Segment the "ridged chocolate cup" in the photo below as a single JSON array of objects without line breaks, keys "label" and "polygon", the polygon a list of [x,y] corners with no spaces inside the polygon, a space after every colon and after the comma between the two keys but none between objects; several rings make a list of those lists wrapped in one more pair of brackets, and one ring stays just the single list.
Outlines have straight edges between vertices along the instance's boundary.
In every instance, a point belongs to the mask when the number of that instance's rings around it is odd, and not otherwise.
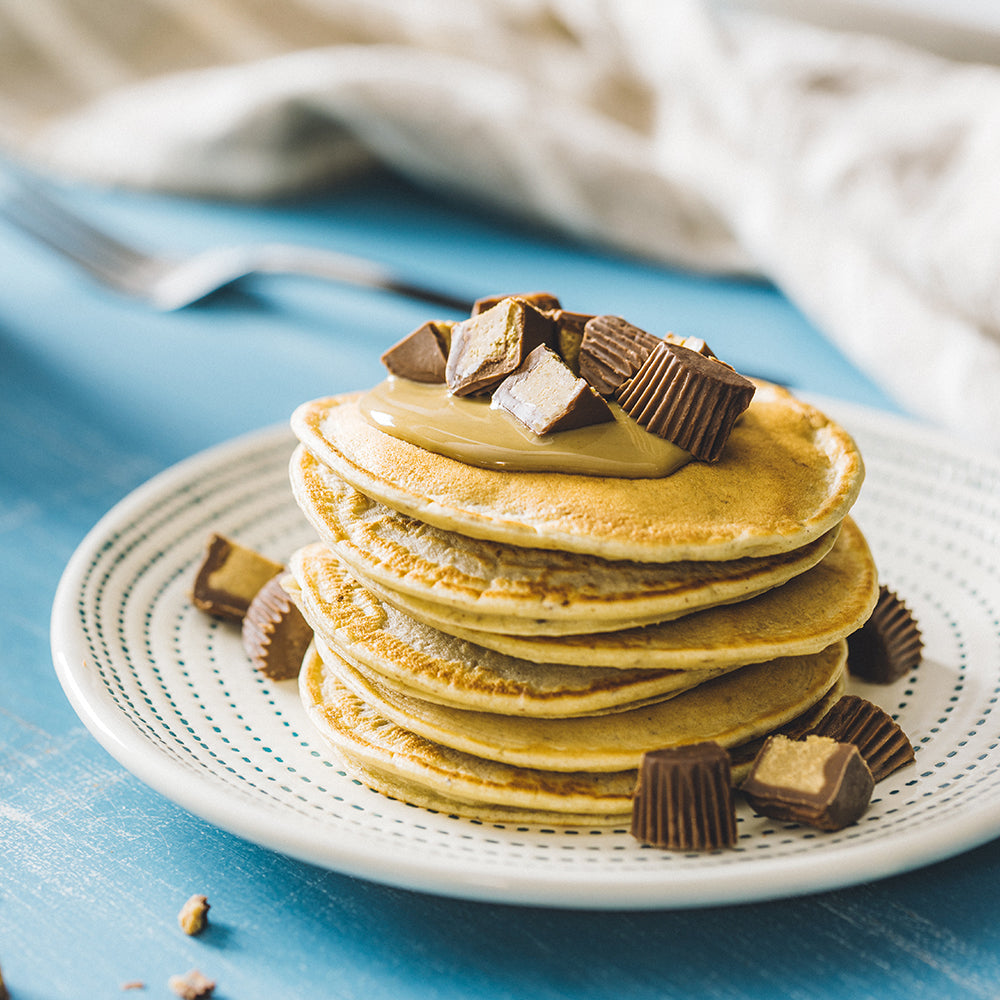
[{"label": "ridged chocolate cup", "polygon": [[642,757],[633,803],[631,833],[637,839],[649,845],[673,850],[706,851],[732,846],[736,841],[736,825],[729,754],[724,748],[712,741],[648,752]]},{"label": "ridged chocolate cup", "polygon": [[849,669],[852,675],[872,683],[888,684],[904,676],[918,665],[922,657],[923,645],[921,633],[911,612],[895,593],[882,584],[876,606],[869,620],[849,638]]},{"label": "ridged chocolate cup", "polygon": [[242,643],[255,668],[272,680],[290,679],[298,675],[305,654],[313,635],[312,630],[281,584],[282,575],[278,575],[267,582],[258,592],[251,602],[242,623]]},{"label": "ridged chocolate cup", "polygon": [[815,735],[826,736],[841,742],[851,743],[857,747],[877,782],[901,767],[914,761],[915,755],[911,742],[896,722],[880,707],[856,695],[844,695],[811,731]]},{"label": "ridged chocolate cup", "polygon": [[653,349],[661,342],[660,338],[637,327],[620,317],[609,315],[600,315],[589,319],[585,325],[578,358],[580,375],[584,378],[603,396],[611,396],[639,370]]},{"label": "ridged chocolate cup", "polygon": [[755,391],[753,383],[722,363],[679,345],[659,341],[635,375],[619,389],[618,402],[626,413],[647,430],[677,445],[702,461],[713,462],[719,458],[737,419],[749,405]]}]

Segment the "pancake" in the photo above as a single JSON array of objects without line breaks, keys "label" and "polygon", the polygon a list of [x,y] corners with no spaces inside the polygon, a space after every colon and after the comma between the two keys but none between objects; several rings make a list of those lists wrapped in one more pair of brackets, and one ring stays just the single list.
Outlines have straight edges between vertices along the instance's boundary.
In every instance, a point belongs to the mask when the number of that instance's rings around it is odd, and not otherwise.
[{"label": "pancake", "polygon": [[[448,814],[468,816],[486,822],[583,826],[628,825],[637,773],[634,769],[615,772],[562,772],[533,770],[491,761],[441,746],[391,723],[331,676],[314,647],[309,647],[299,677],[301,699],[312,725],[343,762],[345,771],[376,790],[398,800]],[[807,710],[801,724],[807,727],[842,694],[843,679],[811,710]],[[733,781],[737,785],[749,768],[757,743],[750,742],[746,753],[735,747]]]},{"label": "pancake", "polygon": [[417,618],[434,625],[513,633],[559,635],[609,631],[672,619],[695,610],[744,599],[781,584],[816,564],[833,547],[839,524],[795,551],[715,562],[686,560],[663,563],[611,561],[590,555],[520,547],[465,536],[428,525],[360,493],[300,446],[289,467],[295,499],[319,534],[370,589]]},{"label": "pancake", "polygon": [[566,717],[621,710],[664,699],[721,674],[725,667],[700,670],[584,668],[553,663],[535,663],[482,648],[418,622],[381,601],[378,597],[361,586],[325,546],[317,542],[293,553],[288,564],[295,581],[282,583],[316,634],[357,669],[376,673],[402,693],[450,706],[502,714]]},{"label": "pancake", "polygon": [[299,674],[301,698],[312,724],[341,756],[348,772],[395,799],[449,813],[457,812],[487,821],[584,825],[619,823],[629,815],[636,773],[573,774],[566,772],[537,772],[493,762],[448,749],[395,726],[328,674],[318,653],[311,646]]},{"label": "pancake", "polygon": [[838,525],[858,496],[864,472],[861,456],[847,432],[819,412],[778,387],[760,383],[750,405],[735,426],[717,463],[692,462],[664,478],[626,480],[605,477],[536,472],[515,473],[467,465],[395,438],[370,425],[359,411],[357,394],[330,397],[301,405],[292,416],[292,428],[303,444],[316,458],[364,495],[433,526],[468,536],[526,547],[586,553],[607,559],[645,562],[714,561],[770,555],[801,548]]},{"label": "pancake", "polygon": [[848,516],[832,549],[817,565],[779,587],[745,601],[707,609],[668,622],[612,632],[552,637],[505,634],[460,627],[453,621],[447,626],[451,633],[477,645],[526,660],[594,667],[696,670],[756,662],[777,657],[813,653],[854,632],[868,620],[878,598],[878,572],[868,545],[858,526]]},{"label": "pancake", "polygon": [[782,658],[748,666],[708,682],[669,700],[622,713],[569,719],[527,718],[450,708],[402,694],[371,673],[363,675],[317,637],[314,645],[324,661],[326,672],[392,723],[443,746],[489,760],[537,770],[606,772],[637,768],[645,751],[711,739],[724,747],[736,746],[784,725],[819,701],[844,673],[848,645],[842,640],[812,656]]}]

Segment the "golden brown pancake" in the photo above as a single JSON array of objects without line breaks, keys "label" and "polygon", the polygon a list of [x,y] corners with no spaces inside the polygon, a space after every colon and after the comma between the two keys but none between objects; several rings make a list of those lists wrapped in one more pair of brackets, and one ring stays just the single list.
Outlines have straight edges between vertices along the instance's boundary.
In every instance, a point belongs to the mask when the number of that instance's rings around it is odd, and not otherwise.
[{"label": "golden brown pancake", "polygon": [[564,771],[614,771],[638,767],[643,752],[670,746],[712,740],[725,747],[737,745],[773,730],[797,717],[822,698],[844,672],[847,648],[844,640],[815,655],[784,658],[741,668],[662,702],[625,712],[568,719],[504,716],[443,706],[400,693],[372,672],[363,675],[317,636],[315,644],[329,674],[391,722],[436,743],[482,758],[532,769]]},{"label": "golden brown pancake", "polygon": [[300,447],[290,465],[294,497],[321,537],[367,587],[415,617],[448,630],[452,626],[518,634],[574,634],[632,627],[671,619],[705,607],[741,600],[783,583],[817,563],[833,547],[839,525],[798,549],[773,555],[712,562],[686,560],[664,563],[611,561],[590,555],[526,548],[468,537],[425,524],[366,497]]},{"label": "golden brown pancake", "polygon": [[315,632],[357,669],[377,672],[401,692],[450,706],[504,714],[569,717],[619,710],[666,698],[721,674],[726,667],[698,670],[593,668],[531,662],[479,647],[418,622],[386,604],[352,578],[337,558],[319,542],[294,552],[288,564],[296,582],[283,584]]},{"label": "golden brown pancake", "polygon": [[[441,746],[390,722],[328,674],[318,653],[311,646],[299,675],[302,701],[313,725],[341,759],[346,772],[390,797],[449,814],[469,816],[487,822],[597,826],[628,824],[637,773],[634,769],[616,772],[577,772],[533,770],[491,761]],[[805,712],[806,726],[815,714],[821,714],[841,695],[842,677],[812,711]],[[750,755],[735,747],[733,779],[737,784],[749,769]]]},{"label": "golden brown pancake", "polygon": [[531,661],[634,669],[700,669],[755,662],[778,657],[816,652],[855,631],[869,619],[878,597],[878,572],[866,541],[856,524],[848,516],[833,548],[817,565],[779,587],[742,602],[714,607],[663,623],[617,631],[581,635],[543,636],[512,635],[447,625],[451,633],[478,645]]},{"label": "golden brown pancake", "polygon": [[299,406],[292,418],[293,429],[309,451],[362,494],[429,524],[468,536],[528,547],[587,553],[611,559],[657,562],[684,560],[726,560],[785,552],[803,547],[840,523],[857,497],[864,476],[861,456],[848,434],[820,412],[776,386],[762,384],[734,429],[717,463],[692,462],[666,478],[632,480],[548,473],[515,473],[466,465],[395,438],[370,425],[358,410],[358,394],[326,398]]}]

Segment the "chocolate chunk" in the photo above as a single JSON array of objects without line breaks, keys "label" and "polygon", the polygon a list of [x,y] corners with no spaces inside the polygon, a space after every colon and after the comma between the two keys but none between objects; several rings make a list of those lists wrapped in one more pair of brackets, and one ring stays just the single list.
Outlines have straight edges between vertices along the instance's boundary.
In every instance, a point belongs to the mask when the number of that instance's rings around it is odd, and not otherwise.
[{"label": "chocolate chunk", "polygon": [[897,769],[914,761],[915,755],[911,742],[896,722],[880,707],[865,699],[854,695],[847,695],[842,697],[813,729],[812,733],[856,746],[867,764],[876,783]]},{"label": "chocolate chunk", "polygon": [[662,339],[671,344],[681,346],[693,351],[706,357],[718,360],[716,355],[702,338],[690,336],[686,337],[681,337],[672,333],[666,333]]},{"label": "chocolate chunk", "polygon": [[451,347],[446,366],[446,380],[451,393],[461,396],[490,394],[506,376],[516,370],[534,347],[550,342],[554,333],[553,321],[523,300],[507,298],[484,312],[453,326]]},{"label": "chocolate chunk", "polygon": [[792,740],[780,735],[768,737],[740,788],[755,813],[775,819],[804,824],[827,831],[839,830],[857,821],[869,807],[874,785],[873,776],[856,746],[826,737],[811,735],[802,740]]},{"label": "chocolate chunk", "polygon": [[548,313],[556,328],[555,341],[558,352],[574,374],[579,376],[579,356],[586,323],[595,318],[590,314],[569,311],[558,309]]},{"label": "chocolate chunk", "polygon": [[579,353],[579,373],[603,396],[611,396],[638,371],[660,339],[617,316],[601,315],[592,318],[586,323]]},{"label": "chocolate chunk", "polygon": [[577,428],[612,421],[613,415],[607,403],[584,379],[576,377],[558,355],[544,344],[532,350],[521,366],[498,386],[493,395],[493,405],[505,410],[538,435]]},{"label": "chocolate chunk", "polygon": [[210,537],[205,553],[194,582],[191,598],[194,605],[201,610],[218,617],[242,621],[252,599],[264,584],[283,570],[282,565],[215,532]]},{"label": "chocolate chunk", "polygon": [[922,636],[911,612],[895,593],[882,584],[876,606],[869,620],[848,638],[848,667],[851,674],[868,682],[886,684],[897,680],[915,668],[921,660],[923,648]]},{"label": "chocolate chunk", "polygon": [[491,309],[505,299],[515,298],[528,303],[538,310],[543,312],[553,310],[559,310],[561,306],[558,298],[550,293],[546,292],[532,292],[519,294],[487,296],[479,299],[475,302],[471,311],[471,316],[476,316]]},{"label": "chocolate chunk", "polygon": [[424,383],[444,383],[445,373],[448,351],[453,323],[446,321],[428,321],[391,347],[381,357],[382,362],[393,375]]},{"label": "chocolate chunk", "polygon": [[642,757],[633,803],[631,825],[632,836],[647,844],[674,850],[711,850],[734,845],[737,838],[729,755],[724,748],[711,741],[648,752]]},{"label": "chocolate chunk", "polygon": [[284,680],[298,675],[305,653],[313,636],[312,630],[281,584],[281,576],[276,576],[267,582],[254,597],[243,620],[242,631],[243,646],[255,667],[271,680]]},{"label": "chocolate chunk", "polygon": [[634,376],[618,392],[618,401],[624,411],[647,430],[672,442],[701,460],[712,462],[719,458],[736,420],[748,406],[755,391],[754,384],[725,365],[681,346],[660,341]]}]

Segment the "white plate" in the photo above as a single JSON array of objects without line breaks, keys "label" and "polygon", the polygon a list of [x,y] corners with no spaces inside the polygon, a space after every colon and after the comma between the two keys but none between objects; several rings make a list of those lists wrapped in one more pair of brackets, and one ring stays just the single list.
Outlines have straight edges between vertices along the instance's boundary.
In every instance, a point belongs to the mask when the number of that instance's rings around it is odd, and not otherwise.
[{"label": "white plate", "polygon": [[944,438],[882,413],[826,403],[860,441],[869,474],[855,513],[874,550],[883,578],[913,609],[925,637],[925,659],[912,675],[884,688],[853,686],[896,716],[916,747],[916,762],[879,783],[871,808],[858,825],[828,835],[755,817],[740,803],[738,847],[699,856],[641,847],[625,830],[558,829],[481,824],[394,802],[357,784],[328,762],[324,742],[309,729],[292,682],[271,683],[250,670],[237,630],[192,608],[187,595],[208,534],[217,530],[280,560],[313,536],[290,498],[285,469],[293,441],[284,429],[268,430],[225,444],[165,471],[122,501],[88,534],[64,572],[53,609],[52,640],[56,671],[74,708],[100,743],[141,780],[190,811],[248,840],[327,868],[402,887],[479,900],[590,908],[680,907],[759,900],[849,885],[925,865],[987,841],[1000,830],[1000,570],[1000,461],[954,450]]}]

